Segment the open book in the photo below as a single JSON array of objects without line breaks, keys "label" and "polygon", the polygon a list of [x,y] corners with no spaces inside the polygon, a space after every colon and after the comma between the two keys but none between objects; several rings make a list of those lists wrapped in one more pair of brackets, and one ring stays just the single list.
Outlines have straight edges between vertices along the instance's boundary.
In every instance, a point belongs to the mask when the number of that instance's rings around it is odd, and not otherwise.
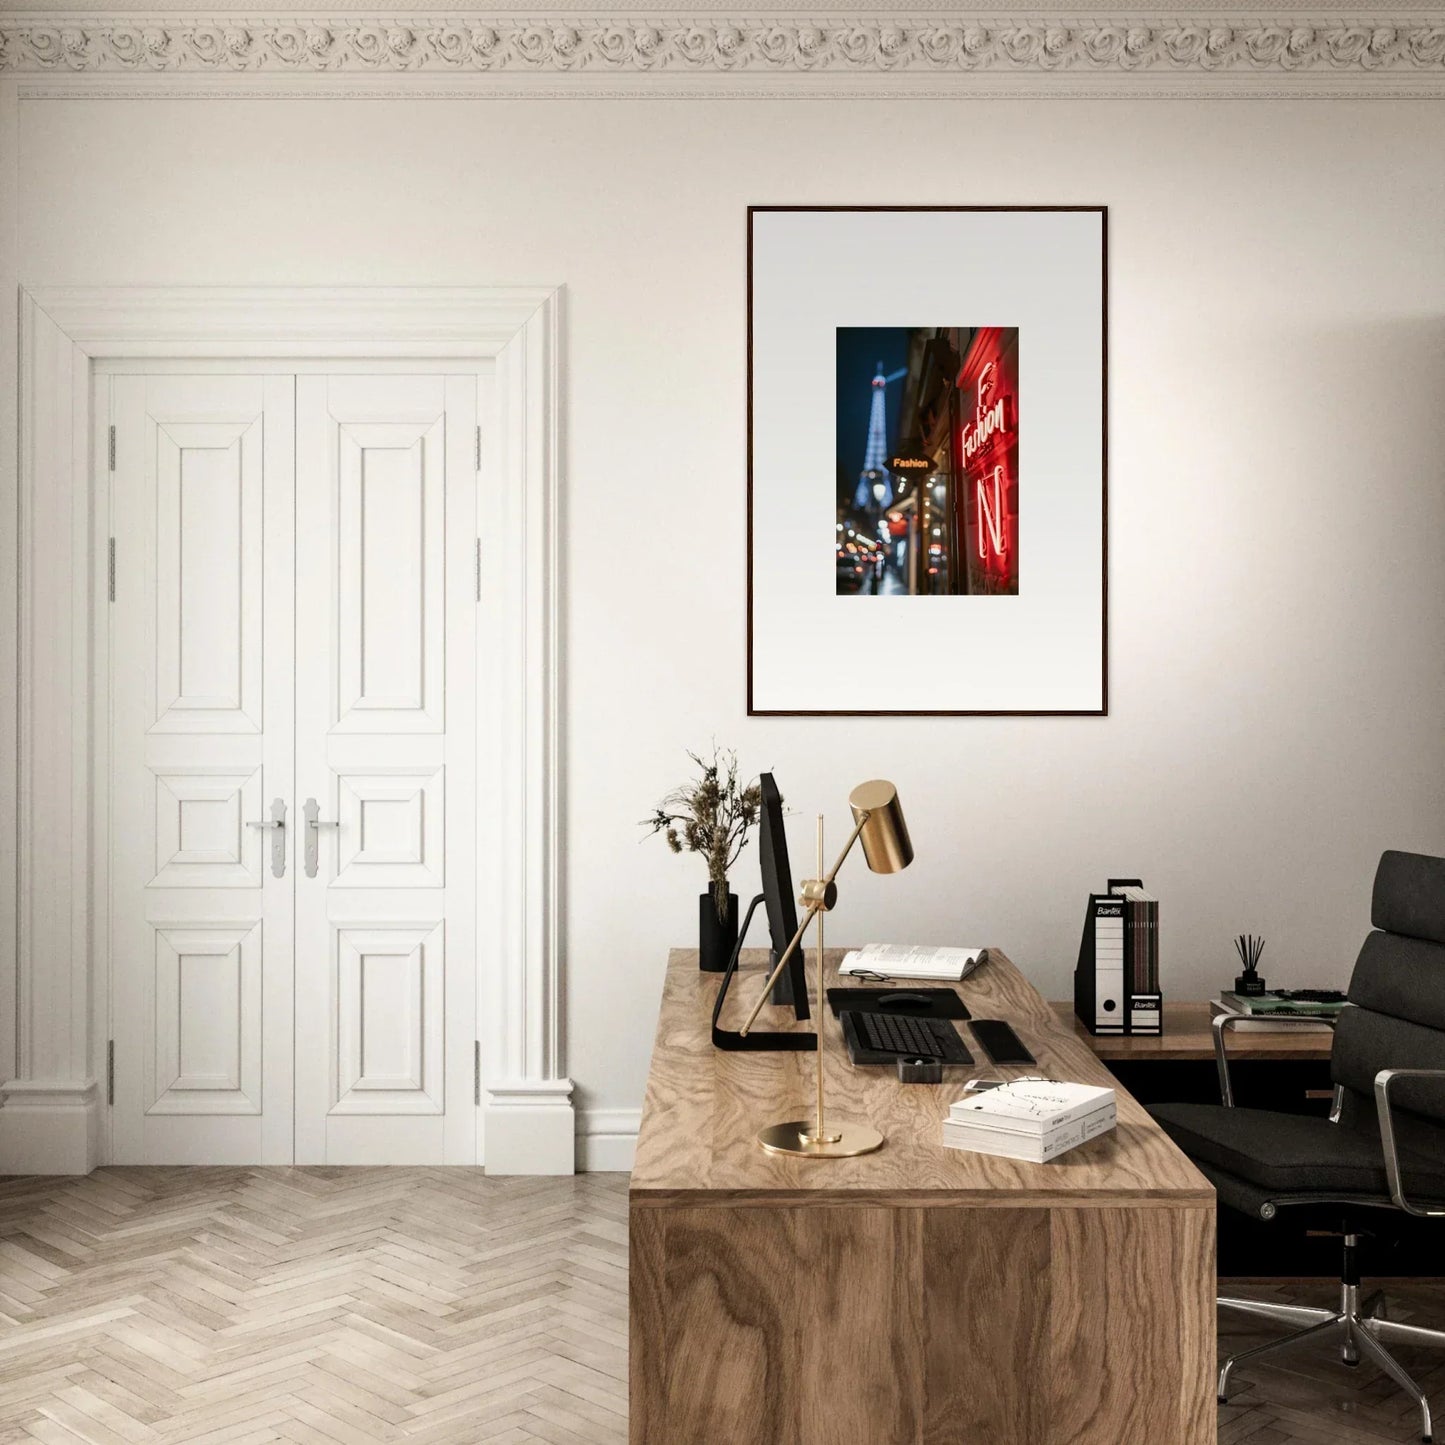
[{"label": "open book", "polygon": [[839,969],[841,975],[875,974],[887,978],[910,978],[957,982],[968,976],[980,963],[986,961],[986,950],[978,948],[940,947],[870,944],[861,949],[848,951]]}]

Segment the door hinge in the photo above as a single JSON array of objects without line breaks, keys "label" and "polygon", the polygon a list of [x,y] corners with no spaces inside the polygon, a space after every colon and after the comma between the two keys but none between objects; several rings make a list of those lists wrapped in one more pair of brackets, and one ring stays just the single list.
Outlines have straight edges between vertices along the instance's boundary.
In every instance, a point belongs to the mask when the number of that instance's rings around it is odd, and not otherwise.
[{"label": "door hinge", "polygon": [[474,1040],[474,1104],[479,1107],[481,1103],[481,1065],[480,1042]]},{"label": "door hinge", "polygon": [[112,472],[116,469],[117,434],[115,425],[110,425],[108,431],[108,470]]},{"label": "door hinge", "polygon": [[107,1042],[107,1079],[106,1088],[108,1105],[114,1105],[115,1099],[115,1044],[113,1039]]},{"label": "door hinge", "polygon": [[108,600],[113,603],[116,599],[116,540],[112,536],[108,541]]},{"label": "door hinge", "polygon": [[480,472],[482,464],[482,429],[479,424],[475,429],[475,470]]}]

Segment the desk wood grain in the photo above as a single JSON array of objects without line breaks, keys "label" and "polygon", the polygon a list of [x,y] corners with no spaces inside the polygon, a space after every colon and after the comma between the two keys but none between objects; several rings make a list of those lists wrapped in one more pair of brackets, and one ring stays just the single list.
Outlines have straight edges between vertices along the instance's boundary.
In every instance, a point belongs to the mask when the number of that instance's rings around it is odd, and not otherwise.
[{"label": "desk wood grain", "polygon": [[[830,1109],[873,1123],[887,1138],[882,1151],[853,1161],[794,1159],[764,1154],[753,1138],[765,1123],[806,1115],[813,1098],[813,1054],[721,1053],[710,1044],[710,1014],[719,978],[698,973],[695,953],[677,950],[670,957],[631,1190],[630,1437],[633,1445],[1136,1445],[1207,1445],[1214,1440],[1214,1191],[1008,960],[1000,956],[959,988],[974,1017],[1006,1017],[1038,1058],[1038,1069],[997,1071],[983,1064],[939,1086],[902,1086],[888,1069],[853,1069],[830,1010],[826,1017],[824,1059]],[[944,1149],[940,1119],[971,1074],[1038,1072],[1117,1087],[1119,1129],[1046,1166]],[[736,988],[734,1027],[757,996],[765,955],[753,951]]]},{"label": "desk wood grain", "polygon": [[[1119,1088],[1112,1074],[1005,956],[994,950],[990,962],[957,988],[974,1018],[1006,1018],[1038,1060],[1037,1067],[1001,1069],[987,1064],[967,1028],[963,1034],[979,1064],[971,1069],[949,1070],[943,1085],[902,1085],[888,1069],[853,1067],[831,1009],[826,1016],[824,1063],[827,1107],[836,1115],[870,1123],[885,1135],[884,1149],[858,1159],[825,1162],[768,1155],[754,1143],[757,1131],[769,1123],[808,1116],[813,1106],[813,1053],[727,1053],[712,1047],[709,1020],[720,976],[698,972],[696,952],[674,949],[669,960],[632,1179],[631,1198],[639,1206],[689,1201],[782,1204],[841,1202],[957,1204],[998,1207],[1067,1202],[1086,1205],[1213,1202],[1213,1189],[1136,1101],[1119,1089],[1117,1129],[1044,1166],[943,1148],[940,1141],[941,1121],[969,1078],[1043,1073],[1054,1078]],[[744,1020],[764,980],[765,950],[749,950],[728,998],[726,1023],[735,1028]],[[760,1014],[759,1028],[812,1030],[771,1005]],[[860,986],[835,974],[843,951],[829,951],[826,986]]]}]

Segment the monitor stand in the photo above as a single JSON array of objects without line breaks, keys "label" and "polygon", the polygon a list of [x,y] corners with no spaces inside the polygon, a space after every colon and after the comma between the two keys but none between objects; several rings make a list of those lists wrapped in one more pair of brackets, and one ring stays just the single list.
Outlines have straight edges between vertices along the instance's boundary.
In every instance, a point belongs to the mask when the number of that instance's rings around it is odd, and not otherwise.
[{"label": "monitor stand", "polygon": [[[719,1021],[754,912],[764,900],[765,894],[759,894],[751,901],[739,932],[739,938],[720,981],[712,1016],[712,1041],[717,1048],[728,1051],[816,1051],[818,1038],[814,1032],[771,1032],[753,1029],[747,1035],[720,1027]],[[807,1018],[808,1010],[805,979],[801,969],[800,949],[780,978],[778,987],[787,984],[788,994],[785,1002],[792,1005],[795,977],[802,987],[803,1007],[798,1016]],[[776,986],[771,997],[773,1002],[779,1001]],[[776,967],[775,955],[771,967]]]},{"label": "monitor stand", "polygon": [[[801,971],[805,972],[805,950],[801,945],[796,951],[794,959],[779,977],[771,992],[771,1003],[780,1006],[793,1006],[795,999],[795,973]],[[777,950],[770,950],[769,961],[769,972],[776,968],[779,956]],[[799,1017],[807,1017],[806,988],[804,983],[804,991],[805,1007]]]}]

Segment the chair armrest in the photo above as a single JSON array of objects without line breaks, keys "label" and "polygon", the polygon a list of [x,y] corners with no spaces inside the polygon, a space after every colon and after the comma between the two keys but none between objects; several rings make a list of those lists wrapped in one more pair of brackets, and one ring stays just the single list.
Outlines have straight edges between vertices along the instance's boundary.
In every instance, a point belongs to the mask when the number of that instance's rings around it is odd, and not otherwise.
[{"label": "chair armrest", "polygon": [[[1226,1035],[1230,1028],[1247,1021],[1255,1021],[1252,1016],[1237,1014],[1221,1014],[1215,1016],[1211,1021],[1222,1102],[1225,1107],[1234,1107],[1234,1103],[1226,1041]],[[1335,1020],[1312,1016],[1294,1015],[1268,1015],[1270,1025],[1317,1025],[1323,1021],[1333,1030]]]},{"label": "chair armrest", "polygon": [[1395,1205],[1404,1212],[1420,1217],[1445,1217],[1445,1206],[1434,1207],[1412,1204],[1405,1196],[1401,1175],[1394,1129],[1393,1113],[1389,1098],[1390,1085],[1397,1079],[1426,1078],[1445,1081],[1445,1069],[1406,1068],[1381,1070],[1376,1076],[1374,1085],[1384,1161],[1391,1196]]}]

